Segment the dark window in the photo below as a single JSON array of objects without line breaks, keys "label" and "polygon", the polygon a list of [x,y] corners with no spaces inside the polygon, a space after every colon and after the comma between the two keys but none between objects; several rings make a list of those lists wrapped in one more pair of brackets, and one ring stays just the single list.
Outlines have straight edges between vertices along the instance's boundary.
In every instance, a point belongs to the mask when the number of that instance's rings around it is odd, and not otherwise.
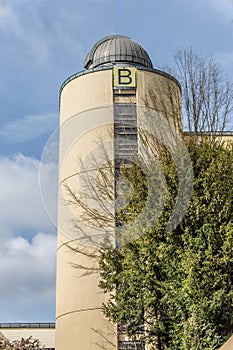
[{"label": "dark window", "polygon": [[114,104],[114,136],[115,144],[114,142],[115,154],[115,164],[116,174],[118,174],[121,163],[129,164],[131,159],[133,155],[137,153],[138,148],[137,137],[137,121],[136,104]]}]

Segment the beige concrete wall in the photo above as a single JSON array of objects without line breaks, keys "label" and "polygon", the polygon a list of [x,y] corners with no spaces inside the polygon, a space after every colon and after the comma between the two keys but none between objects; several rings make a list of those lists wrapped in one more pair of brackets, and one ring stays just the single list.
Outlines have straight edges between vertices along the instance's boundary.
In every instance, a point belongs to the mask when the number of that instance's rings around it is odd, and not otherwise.
[{"label": "beige concrete wall", "polygon": [[[71,203],[73,197],[67,192],[66,185],[75,195],[85,190],[85,186],[80,179],[80,172],[86,170],[91,172],[91,155],[98,158],[101,151],[101,143],[109,147],[108,156],[113,159],[113,139],[112,135],[113,121],[113,113],[112,70],[106,70],[80,76],[68,83],[61,92],[60,111],[59,189],[58,208],[58,235],[56,313],[56,350],[62,350],[81,349],[92,350],[101,348],[116,349],[116,329],[103,315],[101,308],[103,303],[107,301],[108,296],[101,291],[98,286],[99,280],[96,259],[90,257],[95,251],[107,230],[100,231],[94,226],[89,224],[82,216],[83,212],[80,206]],[[96,203],[91,198],[86,205],[95,207]],[[115,234],[108,228],[111,235]],[[79,264],[79,269],[73,266]],[[86,165],[81,165],[80,160]],[[104,165],[102,160],[100,166]],[[84,271],[80,266],[85,267]],[[88,274],[84,274],[88,270]]]},{"label": "beige concrete wall", "polygon": [[0,336],[2,332],[4,337],[11,341],[17,340],[21,340],[21,338],[25,338],[26,339],[30,337],[34,339],[38,339],[40,341],[41,345],[45,346],[47,348],[55,348],[55,329],[51,328],[43,328],[45,329],[39,328],[3,328],[5,329],[1,329]]},{"label": "beige concrete wall", "polygon": [[60,100],[60,125],[69,118],[77,114],[90,108],[96,108],[111,105],[113,100],[112,81],[112,70],[98,71],[94,73],[85,74],[80,76],[75,79],[71,80],[63,89],[61,93]]},{"label": "beige concrete wall", "polygon": [[233,350],[233,336],[229,338],[229,340],[218,350]]},{"label": "beige concrete wall", "polygon": [[[106,302],[108,296],[100,291],[98,287],[99,279],[98,273],[93,273],[85,275],[85,271],[79,268],[76,269],[73,264],[79,264],[91,269],[97,267],[95,259],[85,256],[86,251],[89,254],[95,250],[88,247],[74,244],[73,247],[84,253],[73,253],[70,248],[64,245],[58,249],[58,271],[61,275],[57,282],[57,294],[57,308],[56,331],[56,349],[97,349],[99,348],[116,349],[116,329],[103,315],[101,307],[103,302]],[[66,241],[68,239],[60,233],[60,239]],[[106,342],[111,343],[111,346],[106,346]]]},{"label": "beige concrete wall", "polygon": [[[80,179],[80,174],[83,168],[80,164],[80,159],[91,167],[90,153],[103,164],[105,160],[101,160],[101,142],[108,150],[109,159],[114,159],[113,134],[113,100],[112,69],[82,75],[69,82],[62,90],[60,104],[60,149],[58,215],[57,283],[56,330],[56,350],[71,350],[75,349],[94,350],[101,348],[110,350],[117,348],[117,342],[116,327],[106,320],[101,311],[102,303],[107,301],[108,296],[101,291],[98,286],[99,277],[98,272],[84,275],[85,271],[79,268],[74,268],[75,264],[83,266],[90,271],[97,267],[96,262],[90,255],[94,254],[106,231],[114,241],[114,234],[113,223],[101,231],[96,227],[87,223],[84,219],[82,209],[71,202],[74,198],[66,190],[65,185],[75,194],[80,193],[83,189]],[[180,91],[176,83],[171,79],[153,72],[137,70],[137,83],[136,100],[138,106],[147,107],[157,112],[158,116],[157,122],[161,125],[160,120],[180,121],[181,114],[180,103]],[[117,91],[118,102],[122,102],[121,92]],[[88,205],[95,206],[94,199],[89,199]],[[124,97],[124,103],[131,102],[130,97]],[[74,250],[79,250],[75,254]]]},{"label": "beige concrete wall", "polygon": [[148,71],[138,70],[137,73],[137,105],[141,107],[145,107],[153,109],[160,113],[161,118],[163,119],[169,120],[169,122],[177,128],[182,129],[182,120],[181,97],[181,92],[179,87],[176,81],[172,79],[169,75],[163,75],[156,72],[152,72]]},{"label": "beige concrete wall", "polygon": [[228,141],[230,144],[233,140],[233,134],[228,134],[223,132],[223,134],[217,138],[219,139],[224,143],[227,145]]},{"label": "beige concrete wall", "polygon": [[0,339],[7,339],[1,331],[0,332]]}]

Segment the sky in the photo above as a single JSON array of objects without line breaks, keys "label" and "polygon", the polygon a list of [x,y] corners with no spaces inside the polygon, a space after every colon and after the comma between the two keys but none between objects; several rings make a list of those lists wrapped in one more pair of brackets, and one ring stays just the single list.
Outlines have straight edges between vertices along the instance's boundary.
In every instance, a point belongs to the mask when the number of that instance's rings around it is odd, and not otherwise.
[{"label": "sky", "polygon": [[[74,73],[83,70],[83,62],[86,55],[96,41],[105,36],[113,34],[125,35],[144,46],[156,68],[172,64],[174,52],[179,48],[191,47],[198,53],[206,57],[212,55],[219,63],[229,79],[233,82],[233,0],[143,0],[117,0],[0,0],[0,188],[0,322],[55,322],[56,240],[57,144],[59,117],[59,89],[64,80]],[[48,143],[50,152],[46,152]]]}]

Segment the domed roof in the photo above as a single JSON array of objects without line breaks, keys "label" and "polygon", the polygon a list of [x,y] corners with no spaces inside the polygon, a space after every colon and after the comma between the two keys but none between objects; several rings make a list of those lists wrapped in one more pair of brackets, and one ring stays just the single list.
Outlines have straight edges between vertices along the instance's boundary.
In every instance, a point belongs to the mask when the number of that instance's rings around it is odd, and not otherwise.
[{"label": "domed roof", "polygon": [[153,66],[149,56],[145,50],[137,43],[133,41],[128,37],[119,35],[112,35],[103,38],[97,42],[92,48],[86,57],[84,63],[84,67],[88,69],[111,63],[116,63],[121,62],[123,63],[137,65],[145,67],[153,68]]}]

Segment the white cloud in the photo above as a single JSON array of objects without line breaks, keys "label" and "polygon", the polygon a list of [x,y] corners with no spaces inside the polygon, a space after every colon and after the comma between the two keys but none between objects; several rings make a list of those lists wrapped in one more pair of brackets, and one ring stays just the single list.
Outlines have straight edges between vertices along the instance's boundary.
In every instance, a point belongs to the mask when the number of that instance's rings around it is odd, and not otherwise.
[{"label": "white cloud", "polygon": [[[24,156],[21,153],[12,158],[6,157],[0,158],[0,172],[1,170],[0,185],[1,192],[0,201],[0,209],[1,213],[0,220],[0,234],[13,232],[21,228],[29,228],[32,230],[38,230],[49,231],[53,227],[46,213],[46,209],[43,204],[40,193],[39,174],[40,161],[36,159]],[[56,212],[56,191],[57,185],[56,170],[56,164],[49,163],[44,165],[45,173],[47,177],[47,193],[49,198],[54,212]]]},{"label": "white cloud", "polygon": [[222,16],[227,19],[232,20],[233,20],[233,1],[231,0],[220,0],[222,1],[216,0],[209,0],[210,5]]},{"label": "white cloud", "polygon": [[1,245],[0,258],[0,279],[1,283],[0,294],[0,322],[53,322],[55,314],[55,287],[56,265],[56,238],[53,234],[45,233],[37,233],[31,242],[22,237],[11,238],[3,243],[0,238]]},{"label": "white cloud", "polygon": [[[0,2],[0,30],[5,36],[8,35],[8,46],[12,40],[13,45],[19,46],[25,61],[25,57],[33,58],[32,63],[35,64],[48,62],[54,54],[54,48],[56,52],[55,57],[61,59],[61,52],[65,51],[73,55],[83,56],[83,53],[74,34],[77,27],[81,28],[85,21],[80,10],[74,10],[73,6],[68,10],[62,9],[63,5],[58,7],[51,1],[46,1],[24,0],[6,1],[2,0],[2,5]],[[51,21],[46,21],[45,11],[50,14]]]},{"label": "white cloud", "polygon": [[5,1],[1,3],[0,12],[0,30],[4,32],[8,32],[12,33],[17,36],[21,36],[23,33],[22,27],[18,17],[17,15],[9,5],[9,3]]},{"label": "white cloud", "polygon": [[24,52],[26,54],[33,55],[35,62],[42,62],[48,59],[49,53],[48,37],[42,22],[37,13],[33,7],[28,7],[27,4],[23,4],[21,0],[21,7],[17,8],[17,4],[13,4],[9,2],[4,3],[4,6],[0,6],[0,30],[5,34],[10,34],[14,40],[15,39],[23,45],[25,49]]},{"label": "white cloud", "polygon": [[[0,294],[0,321],[12,322],[15,321],[20,322],[46,320],[44,317],[48,317],[53,322],[55,291],[55,274],[56,240],[55,229],[47,215],[40,196],[39,173],[40,161],[20,154],[12,158],[6,157],[0,158],[0,188],[1,192],[0,201],[0,209],[1,213],[0,220],[0,279],[1,283]],[[44,176],[47,176],[47,191],[54,211],[56,211],[56,165],[51,163],[43,164],[44,170]]]},{"label": "white cloud", "polygon": [[14,143],[31,141],[54,129],[58,122],[58,118],[56,114],[48,113],[49,114],[30,116],[26,116],[22,119],[15,120],[8,123],[3,126],[0,131],[0,136],[5,139],[9,142]]},{"label": "white cloud", "polygon": [[54,235],[46,233],[38,233],[33,238],[31,243],[26,239],[21,236],[7,240],[1,249],[0,262],[1,267],[0,272],[1,287],[0,292],[0,299],[12,297],[20,299],[20,302],[26,304],[33,302],[39,302],[38,298],[41,300],[54,297],[55,275],[56,239]]},{"label": "white cloud", "polygon": [[7,0],[0,0],[0,7],[3,6],[3,7],[7,4]]}]

